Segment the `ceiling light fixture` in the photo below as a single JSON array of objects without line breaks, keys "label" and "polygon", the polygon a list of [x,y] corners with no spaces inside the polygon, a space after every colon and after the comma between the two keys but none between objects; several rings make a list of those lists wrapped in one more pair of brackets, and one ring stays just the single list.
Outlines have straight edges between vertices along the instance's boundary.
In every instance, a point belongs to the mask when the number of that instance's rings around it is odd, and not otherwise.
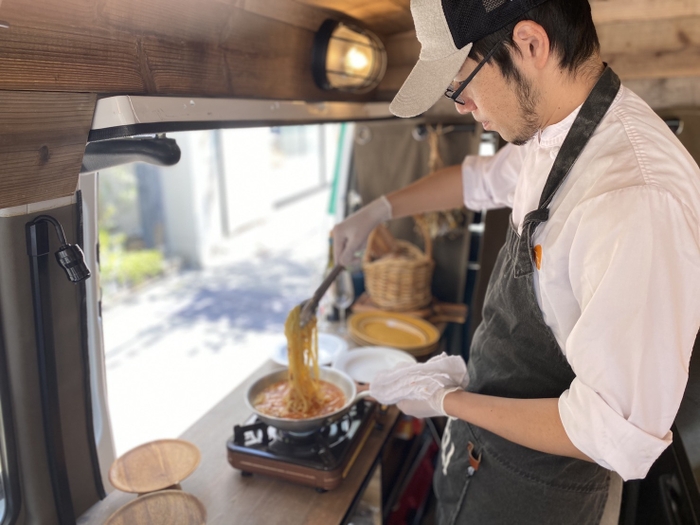
[{"label": "ceiling light fixture", "polygon": [[375,88],[383,78],[386,68],[386,51],[380,39],[370,31],[348,23],[329,19],[321,25],[315,36],[312,59],[312,73],[317,86],[325,90],[336,90],[355,93],[365,93]]}]

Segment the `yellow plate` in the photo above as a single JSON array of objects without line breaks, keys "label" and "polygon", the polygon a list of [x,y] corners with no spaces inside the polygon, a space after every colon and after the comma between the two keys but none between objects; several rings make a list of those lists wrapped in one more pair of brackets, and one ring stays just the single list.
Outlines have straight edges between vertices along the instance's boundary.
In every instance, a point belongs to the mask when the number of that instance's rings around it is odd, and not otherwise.
[{"label": "yellow plate", "polygon": [[439,340],[440,334],[436,327],[427,321],[399,313],[374,311],[354,314],[350,319],[348,325],[350,334],[353,339],[364,341],[368,344],[378,346],[388,346],[405,350],[418,350],[433,345]]}]

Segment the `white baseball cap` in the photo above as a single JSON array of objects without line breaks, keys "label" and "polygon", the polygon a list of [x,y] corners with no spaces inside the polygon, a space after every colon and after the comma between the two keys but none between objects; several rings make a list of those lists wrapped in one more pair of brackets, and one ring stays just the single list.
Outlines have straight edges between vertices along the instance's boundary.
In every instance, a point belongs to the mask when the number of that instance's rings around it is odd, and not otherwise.
[{"label": "white baseball cap", "polygon": [[428,110],[443,94],[463,65],[474,43],[484,37],[501,29],[533,8],[548,0],[411,0],[411,10],[418,40],[421,44],[421,50],[418,62],[391,103],[390,110],[394,115],[401,117],[414,117]]}]

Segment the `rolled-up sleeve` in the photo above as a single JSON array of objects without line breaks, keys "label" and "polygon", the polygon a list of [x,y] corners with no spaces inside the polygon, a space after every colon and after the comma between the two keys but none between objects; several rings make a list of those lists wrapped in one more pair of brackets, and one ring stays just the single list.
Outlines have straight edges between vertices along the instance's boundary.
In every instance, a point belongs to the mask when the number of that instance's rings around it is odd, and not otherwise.
[{"label": "rolled-up sleeve", "polygon": [[690,355],[700,322],[700,248],[697,219],[690,210],[665,190],[652,186],[639,186],[614,191],[581,204],[574,220],[576,233],[571,247],[569,276],[581,313],[566,341],[565,354],[577,377],[559,400],[559,411],[565,431],[575,446],[597,463],[618,473],[626,480],[644,477],[653,463],[672,440],[671,428],[687,383]]},{"label": "rolled-up sleeve", "polygon": [[672,435],[670,431],[660,438],[633,424],[611,408],[599,394],[580,380],[575,378],[570,388],[560,397],[559,404],[560,417],[568,436],[576,447],[589,457],[605,468],[613,470],[626,480],[644,477],[652,464],[672,441]]},{"label": "rolled-up sleeve", "polygon": [[506,207],[512,207],[515,189],[527,146],[515,146],[509,143],[492,156],[467,156],[462,163],[463,195],[465,206],[470,209],[475,211]]}]

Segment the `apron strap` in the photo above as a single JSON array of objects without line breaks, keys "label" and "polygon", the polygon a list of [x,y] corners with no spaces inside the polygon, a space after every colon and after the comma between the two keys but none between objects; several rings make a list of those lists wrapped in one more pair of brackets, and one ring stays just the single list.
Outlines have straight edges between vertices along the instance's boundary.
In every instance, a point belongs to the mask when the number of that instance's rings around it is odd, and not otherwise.
[{"label": "apron strap", "polygon": [[531,244],[531,240],[538,225],[549,220],[549,211],[548,207],[556,193],[564,181],[610,107],[620,88],[621,83],[619,78],[606,63],[604,71],[584,103],[566,137],[551,169],[541,195],[538,209],[530,212],[524,218],[514,272],[516,278],[533,273],[534,254]]}]

